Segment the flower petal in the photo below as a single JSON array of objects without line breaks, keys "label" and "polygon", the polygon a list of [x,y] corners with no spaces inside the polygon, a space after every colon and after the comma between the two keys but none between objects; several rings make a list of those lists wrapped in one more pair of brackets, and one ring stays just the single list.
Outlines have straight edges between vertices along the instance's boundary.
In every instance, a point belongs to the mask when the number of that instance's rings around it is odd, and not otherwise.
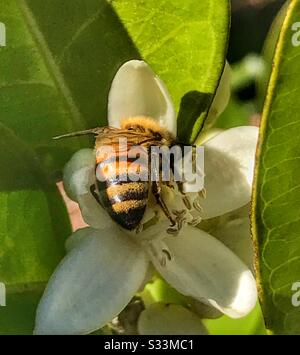
[{"label": "flower petal", "polygon": [[63,177],[64,187],[67,194],[71,199],[77,202],[78,200],[78,196],[86,193],[90,191],[90,187],[93,183],[95,174],[94,172],[95,168],[95,155],[93,149],[82,149],[75,153],[70,160],[66,165],[64,169]]},{"label": "flower petal", "polygon": [[87,238],[91,236],[93,236],[94,230],[93,228],[87,227],[86,228],[82,228],[77,230],[73,233],[71,235],[66,241],[65,244],[66,251],[69,252],[79,245],[79,244]]},{"label": "flower petal", "polygon": [[227,130],[219,134],[204,144],[205,150],[205,179],[206,199],[202,201],[203,213],[203,218],[212,218],[229,212],[245,205],[250,201],[256,147],[258,135],[258,127],[238,127]]},{"label": "flower petal", "polygon": [[256,284],[253,276],[250,270],[243,264],[241,260],[219,241],[213,237],[197,228],[189,227],[185,227],[179,237],[175,238],[167,237],[164,241],[168,249],[168,254],[174,257],[170,260],[166,260],[166,266],[159,262],[159,258],[150,252],[151,259],[157,269],[170,285],[183,294],[210,304],[229,316],[233,318],[241,317],[249,313],[255,305],[257,297]]},{"label": "flower petal", "polygon": [[114,224],[111,218],[108,218],[108,215],[92,194],[90,188],[95,182],[95,155],[93,149],[82,149],[75,153],[66,165],[64,169],[64,175],[63,177],[64,187],[68,196],[75,201],[78,202],[84,221],[93,228],[101,229],[108,228]]},{"label": "flower petal", "polygon": [[249,217],[244,217],[246,218],[241,218],[232,220],[218,226],[218,228],[211,233],[223,243],[231,250],[248,266],[250,270],[254,270],[253,262],[254,258],[254,251],[250,231],[250,221]]},{"label": "flower petal", "polygon": [[145,277],[148,267],[148,259],[142,250],[119,230],[109,229],[104,231],[90,230],[90,235],[76,245],[65,258],[52,276],[38,307],[35,334],[84,334],[89,333],[103,326],[114,318],[127,304],[139,288]]},{"label": "flower petal", "polygon": [[191,302],[193,311],[194,312],[202,319],[215,319],[219,318],[223,316],[223,314],[221,311],[214,307],[209,304],[206,304],[197,300],[194,299],[193,298]]},{"label": "flower petal", "polygon": [[231,69],[229,63],[226,61],[222,75],[215,95],[207,117],[205,121],[205,127],[206,129],[212,126],[216,119],[225,109],[228,104],[231,94]]},{"label": "flower petal", "polygon": [[152,70],[145,62],[137,60],[131,60],[122,65],[115,76],[110,90],[108,104],[108,119],[109,125],[116,127],[120,127],[120,121],[125,118],[140,116],[152,117],[154,119],[158,120],[160,124],[166,128],[176,136],[176,121],[174,108],[169,94],[164,84],[155,74]]},{"label": "flower petal", "polygon": [[144,310],[141,314],[138,321],[138,330],[139,334],[144,335],[200,335],[207,334],[207,331],[198,316],[187,309],[179,305],[158,303],[154,303]]},{"label": "flower petal", "polygon": [[107,229],[111,227],[117,225],[111,218],[105,210],[94,197],[91,193],[87,193],[78,197],[78,201],[83,218],[86,223],[90,226],[97,229]]}]

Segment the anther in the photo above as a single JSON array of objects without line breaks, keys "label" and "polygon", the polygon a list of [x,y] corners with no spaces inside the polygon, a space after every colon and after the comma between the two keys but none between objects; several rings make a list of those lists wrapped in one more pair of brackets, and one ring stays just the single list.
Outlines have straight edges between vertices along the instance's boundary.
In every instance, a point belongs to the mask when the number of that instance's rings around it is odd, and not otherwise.
[{"label": "anther", "polygon": [[182,199],[182,200],[184,204],[187,208],[189,210],[193,209],[192,208],[192,206],[190,200],[187,196],[184,196]]},{"label": "anther", "polygon": [[137,235],[138,234],[141,233],[143,229],[143,225],[141,222],[137,227],[135,231]]},{"label": "anther", "polygon": [[196,217],[198,218],[193,218],[192,220],[188,222],[188,224],[194,227],[195,227],[199,224],[201,223],[202,219],[201,217]]},{"label": "anther", "polygon": [[179,232],[179,229],[174,227],[170,227],[167,229],[167,233],[173,236],[177,236]]},{"label": "anther", "polygon": [[186,210],[172,210],[172,212],[176,217],[180,217],[185,215],[187,212]]},{"label": "anther", "polygon": [[205,199],[206,199],[206,190],[204,187],[202,190],[198,192],[199,197]]},{"label": "anther", "polygon": [[199,200],[197,199],[193,201],[193,206],[195,210],[199,212],[203,212],[203,209],[201,205]]},{"label": "anther", "polygon": [[166,255],[168,260],[171,261],[172,260],[172,256],[169,250],[165,249],[162,249],[162,252]]}]

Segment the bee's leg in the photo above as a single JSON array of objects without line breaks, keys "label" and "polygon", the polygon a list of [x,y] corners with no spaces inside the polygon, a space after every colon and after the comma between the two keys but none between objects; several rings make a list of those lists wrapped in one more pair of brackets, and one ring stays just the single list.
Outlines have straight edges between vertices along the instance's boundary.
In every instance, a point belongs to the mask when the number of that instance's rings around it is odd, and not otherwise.
[{"label": "bee's leg", "polygon": [[[152,191],[155,197],[158,204],[159,204],[167,218],[170,220],[171,224],[169,228],[167,229],[167,233],[174,235],[177,235],[178,233],[181,229],[184,223],[186,223],[186,210],[182,210],[178,211],[173,209],[172,214],[169,210],[166,204],[163,200],[161,194],[161,188],[159,183],[157,182],[153,182],[152,187]],[[171,215],[174,214],[175,218]]]},{"label": "bee's leg", "polygon": [[180,181],[175,182],[177,183],[178,189],[182,196],[182,200],[187,209],[190,210],[192,209],[192,205],[190,200],[188,196],[186,194],[183,189],[183,183]]},{"label": "bee's leg", "polygon": [[171,224],[171,227],[173,227],[176,225],[176,221],[175,220],[172,216],[167,206],[162,198],[161,193],[161,187],[159,182],[155,181],[153,181],[152,184],[152,192],[157,202],[162,209],[162,210],[167,218],[168,218]]},{"label": "bee's leg", "polygon": [[94,184],[90,186],[90,191],[93,196],[98,203],[100,204],[100,199],[98,194],[97,189],[95,184]]},{"label": "bee's leg", "polygon": [[[193,203],[192,204],[189,198],[186,194],[183,189],[183,183],[179,181],[177,183],[178,189],[182,196],[182,200],[187,209],[190,211],[194,209],[199,212],[203,212],[202,206],[200,205],[200,201],[197,199],[193,201]],[[195,226],[199,224],[201,222],[202,218],[200,216],[196,216],[198,217],[195,217],[190,221],[187,223],[193,226]]]},{"label": "bee's leg", "polygon": [[[177,235],[182,226],[185,221],[183,216],[185,211],[172,211],[174,215],[173,217],[172,214],[169,210],[161,195],[161,185],[164,184],[171,188],[173,186],[174,188],[174,182],[172,178],[171,181],[162,181],[161,170],[161,164],[155,164],[154,163],[152,174],[158,179],[156,180],[154,179],[152,183],[152,192],[157,202],[160,206],[165,215],[170,221],[170,226],[167,230],[167,233],[174,235]],[[161,159],[160,162],[161,163]]]},{"label": "bee's leg", "polygon": [[172,181],[164,181],[163,184],[169,188],[173,190],[174,190],[175,186],[174,187],[174,182]]},{"label": "bee's leg", "polygon": [[187,221],[186,214],[187,214],[187,210],[185,209],[181,210],[172,210],[172,212],[175,216],[176,222],[176,229],[174,228],[169,228],[168,231],[169,234],[175,234],[175,235],[181,230],[183,226]]}]

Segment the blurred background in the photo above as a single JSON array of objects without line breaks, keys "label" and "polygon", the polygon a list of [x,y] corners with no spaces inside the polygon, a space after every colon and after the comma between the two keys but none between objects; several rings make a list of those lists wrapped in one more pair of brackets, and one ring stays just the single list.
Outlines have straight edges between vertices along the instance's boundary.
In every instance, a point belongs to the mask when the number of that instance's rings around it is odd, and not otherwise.
[{"label": "blurred background", "polygon": [[272,24],[274,20],[281,21],[280,10],[284,11],[284,5],[289,2],[286,0],[231,0],[232,6],[232,17],[230,38],[227,58],[232,70],[232,95],[230,103],[225,111],[220,117],[217,124],[221,128],[227,128],[240,125],[251,124],[258,125],[262,108],[274,47],[278,34],[272,31]]}]

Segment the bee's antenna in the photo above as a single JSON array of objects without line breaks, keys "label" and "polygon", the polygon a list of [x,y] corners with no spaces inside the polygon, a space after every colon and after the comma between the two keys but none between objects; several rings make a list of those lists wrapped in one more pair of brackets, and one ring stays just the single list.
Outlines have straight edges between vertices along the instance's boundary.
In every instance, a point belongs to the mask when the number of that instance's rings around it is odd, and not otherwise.
[{"label": "bee's antenna", "polygon": [[61,139],[74,137],[78,136],[82,136],[92,134],[97,135],[99,131],[99,128],[95,128],[91,129],[75,132],[62,135],[51,138],[54,140],[57,140]]}]

